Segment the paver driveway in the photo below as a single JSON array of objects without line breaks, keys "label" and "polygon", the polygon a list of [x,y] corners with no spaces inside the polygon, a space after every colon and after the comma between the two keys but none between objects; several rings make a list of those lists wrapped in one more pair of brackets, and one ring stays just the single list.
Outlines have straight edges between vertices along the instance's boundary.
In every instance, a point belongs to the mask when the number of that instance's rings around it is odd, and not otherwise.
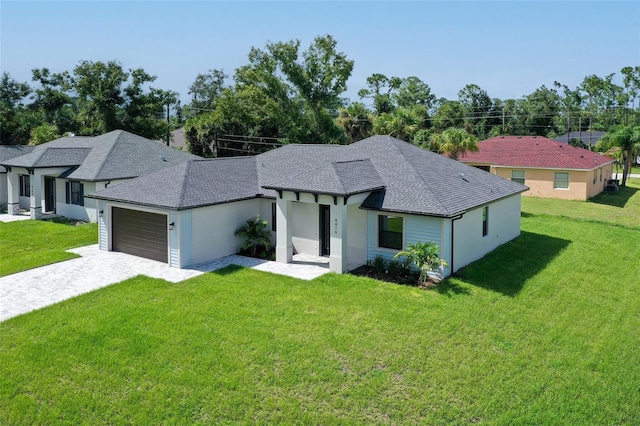
[{"label": "paver driveway", "polygon": [[167,264],[116,252],[100,251],[97,244],[68,250],[82,257],[25,271],[0,278],[0,321],[65,300],[72,297],[140,275],[163,279],[175,283],[233,264],[308,280],[329,272],[326,267],[301,263],[285,264],[233,255],[195,266],[190,269],[171,268]]}]

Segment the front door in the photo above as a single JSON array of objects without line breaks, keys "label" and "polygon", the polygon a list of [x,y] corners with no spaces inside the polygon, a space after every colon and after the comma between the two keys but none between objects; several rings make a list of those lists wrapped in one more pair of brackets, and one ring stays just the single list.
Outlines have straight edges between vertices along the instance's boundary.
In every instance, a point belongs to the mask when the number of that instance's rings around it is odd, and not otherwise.
[{"label": "front door", "polygon": [[56,181],[55,177],[44,177],[44,199],[45,203],[44,210],[46,212],[51,212],[55,213],[56,205],[55,193]]},{"label": "front door", "polygon": [[320,224],[319,228],[320,244],[320,255],[325,256],[330,255],[330,206],[326,205],[320,205]]}]

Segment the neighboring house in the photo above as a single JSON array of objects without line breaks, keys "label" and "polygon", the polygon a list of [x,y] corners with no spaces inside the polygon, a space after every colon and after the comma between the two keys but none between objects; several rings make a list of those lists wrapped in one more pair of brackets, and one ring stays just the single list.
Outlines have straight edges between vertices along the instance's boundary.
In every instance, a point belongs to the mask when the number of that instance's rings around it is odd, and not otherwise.
[{"label": "neighboring house", "polygon": [[199,157],[159,144],[154,141],[121,130],[117,130],[95,137],[64,137],[35,147],[30,153],[0,162],[7,169],[7,200],[9,214],[18,214],[20,209],[29,209],[32,218],[37,219],[41,218],[43,213],[54,213],[71,218],[93,222],[97,221],[97,216],[94,199],[85,199],[85,194],[119,184],[133,178],[151,173]]},{"label": "neighboring house", "polygon": [[553,139],[556,141],[567,144],[574,140],[580,140],[586,146],[591,148],[595,147],[596,143],[603,137],[606,132],[602,131],[590,131],[572,131],[568,133],[562,135]]},{"label": "neighboring house", "polygon": [[[30,153],[36,147],[32,146],[12,145],[0,145],[0,164],[4,161]],[[0,209],[4,209],[7,205],[8,200],[7,189],[7,170],[4,166],[0,165]]]},{"label": "neighboring house", "polygon": [[432,241],[440,245],[440,256],[450,264],[443,272],[445,276],[520,235],[520,194],[528,188],[521,184],[500,178],[388,136],[374,136],[347,146],[333,145],[289,145],[252,157],[239,157],[191,161],[88,195],[97,200],[101,216],[99,222],[99,245],[102,250],[120,251],[165,262],[174,267],[182,268],[238,252],[244,241],[233,233],[248,219],[257,215],[268,220],[275,239],[277,262],[291,262],[294,252],[330,257],[330,270],[340,273],[356,268],[378,255],[390,259],[411,242]]},{"label": "neighboring house", "polygon": [[611,178],[613,159],[588,150],[571,146],[541,136],[498,136],[478,143],[479,151],[466,153],[458,157],[460,161],[488,171],[493,174],[527,185],[530,189],[523,195],[530,196],[576,200],[585,200],[598,194],[604,190],[607,180]]}]

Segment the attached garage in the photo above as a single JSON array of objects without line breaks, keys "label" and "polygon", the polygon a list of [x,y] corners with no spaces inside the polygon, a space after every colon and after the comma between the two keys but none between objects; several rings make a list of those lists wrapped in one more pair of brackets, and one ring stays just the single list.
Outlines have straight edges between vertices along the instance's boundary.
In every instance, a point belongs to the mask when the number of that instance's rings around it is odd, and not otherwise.
[{"label": "attached garage", "polygon": [[134,210],[112,207],[112,250],[150,259],[166,263],[168,263],[168,250],[167,217],[166,215]]}]

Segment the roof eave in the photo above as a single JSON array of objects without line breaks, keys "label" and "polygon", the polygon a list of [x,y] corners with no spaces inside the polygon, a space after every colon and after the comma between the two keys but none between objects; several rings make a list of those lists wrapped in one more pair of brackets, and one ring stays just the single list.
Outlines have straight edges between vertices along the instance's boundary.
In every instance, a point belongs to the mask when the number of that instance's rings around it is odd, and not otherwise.
[{"label": "roof eave", "polygon": [[308,193],[313,194],[333,196],[343,196],[343,197],[361,194],[368,192],[372,192],[386,188],[384,185],[367,189],[350,192],[341,193],[337,193],[325,191],[314,191],[303,189],[297,188],[299,189],[292,188],[272,186],[264,185],[266,186],[260,186],[265,189],[271,189],[277,191],[283,191]]},{"label": "roof eave", "polygon": [[107,197],[94,194],[89,194],[84,197],[99,200],[141,206],[176,211],[190,210],[193,209],[203,207],[219,205],[248,200],[259,198],[273,198],[271,197],[267,197],[260,194],[221,201],[184,206],[169,206],[165,205],[124,200],[112,197]]}]

